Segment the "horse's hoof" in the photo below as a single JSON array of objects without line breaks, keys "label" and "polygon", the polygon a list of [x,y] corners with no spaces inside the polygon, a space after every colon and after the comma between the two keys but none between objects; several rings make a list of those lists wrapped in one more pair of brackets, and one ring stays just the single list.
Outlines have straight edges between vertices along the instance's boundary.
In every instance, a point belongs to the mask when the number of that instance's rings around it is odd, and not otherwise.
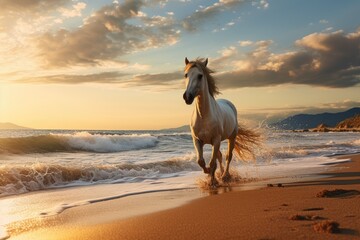
[{"label": "horse's hoof", "polygon": [[225,182],[230,182],[231,180],[231,176],[228,172],[228,174],[224,174],[222,177],[222,181]]},{"label": "horse's hoof", "polygon": [[210,174],[210,168],[204,168],[203,171],[205,174]]},{"label": "horse's hoof", "polygon": [[216,189],[219,185],[218,181],[216,179],[212,179],[214,180],[211,180],[211,182],[210,186],[212,189]]}]

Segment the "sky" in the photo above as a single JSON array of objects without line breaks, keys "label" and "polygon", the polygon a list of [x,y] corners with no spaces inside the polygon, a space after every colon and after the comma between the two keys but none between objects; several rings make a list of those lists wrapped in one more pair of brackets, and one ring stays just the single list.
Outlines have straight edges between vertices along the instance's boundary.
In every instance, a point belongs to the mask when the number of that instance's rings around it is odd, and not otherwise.
[{"label": "sky", "polygon": [[183,76],[185,56],[191,60],[200,57],[208,58],[221,93],[218,97],[228,99],[234,103],[238,110],[240,122],[255,124],[264,120],[272,122],[293,114],[302,113],[339,112],[360,105],[360,1],[317,0],[313,1],[279,0],[262,0],[246,1],[242,0],[194,1],[185,0],[99,1],[71,0],[0,0],[0,122],[11,122],[19,125],[40,129],[156,129],[176,127],[189,123],[193,107],[185,104],[182,98],[185,87]]}]

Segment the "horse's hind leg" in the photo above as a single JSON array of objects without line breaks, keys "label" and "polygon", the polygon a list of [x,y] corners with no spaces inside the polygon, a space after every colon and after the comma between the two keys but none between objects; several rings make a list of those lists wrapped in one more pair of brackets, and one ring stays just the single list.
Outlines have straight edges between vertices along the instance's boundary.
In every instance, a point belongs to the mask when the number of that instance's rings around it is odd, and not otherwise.
[{"label": "horse's hind leg", "polygon": [[217,137],[218,138],[213,139],[213,145],[212,154],[210,162],[210,171],[211,183],[211,187],[215,187],[219,184],[218,183],[215,177],[215,173],[217,165],[216,161],[218,157],[218,154],[220,150],[221,136]]},{"label": "horse's hind leg", "polygon": [[224,172],[224,169],[222,161],[222,154],[220,150],[218,151],[218,155],[217,158],[220,166],[221,176]]},{"label": "horse's hind leg", "polygon": [[222,180],[225,182],[229,181],[231,178],[231,174],[230,176],[229,169],[230,163],[232,159],[233,154],[233,150],[235,145],[236,136],[237,132],[233,131],[235,132],[228,140],[228,148],[226,156],[226,163],[225,170],[222,176]]}]

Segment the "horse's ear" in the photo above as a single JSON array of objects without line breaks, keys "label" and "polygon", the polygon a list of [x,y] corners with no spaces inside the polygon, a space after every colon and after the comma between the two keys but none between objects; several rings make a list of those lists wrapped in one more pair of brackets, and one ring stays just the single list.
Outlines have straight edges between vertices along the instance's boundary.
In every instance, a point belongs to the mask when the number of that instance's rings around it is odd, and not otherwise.
[{"label": "horse's ear", "polygon": [[186,66],[189,62],[190,61],[186,58],[188,57],[185,57],[185,64]]},{"label": "horse's ear", "polygon": [[208,59],[207,57],[204,63],[205,67],[206,67],[208,63]]}]

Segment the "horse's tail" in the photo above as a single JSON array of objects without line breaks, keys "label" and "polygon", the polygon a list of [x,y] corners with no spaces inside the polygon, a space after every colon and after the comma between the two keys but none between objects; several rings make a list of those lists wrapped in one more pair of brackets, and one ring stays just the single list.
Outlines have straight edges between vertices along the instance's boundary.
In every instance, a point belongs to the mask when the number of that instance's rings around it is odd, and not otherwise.
[{"label": "horse's tail", "polygon": [[240,160],[247,161],[251,161],[255,159],[255,154],[254,152],[256,147],[260,147],[261,143],[261,134],[256,131],[247,128],[239,124],[238,128],[238,132],[236,137],[235,144],[234,148],[236,157]]}]

